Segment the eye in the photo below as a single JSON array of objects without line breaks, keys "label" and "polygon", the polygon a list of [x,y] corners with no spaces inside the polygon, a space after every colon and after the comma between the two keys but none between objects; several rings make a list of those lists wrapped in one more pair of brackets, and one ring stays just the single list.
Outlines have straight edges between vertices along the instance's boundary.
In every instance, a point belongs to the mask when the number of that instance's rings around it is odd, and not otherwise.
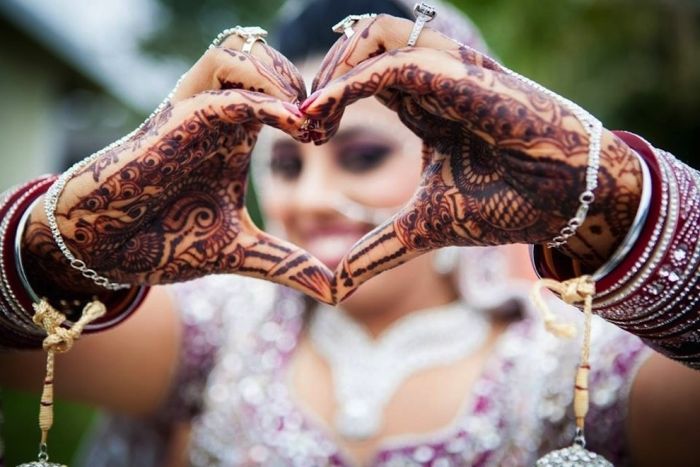
[{"label": "eye", "polygon": [[273,176],[278,177],[284,180],[289,181],[295,180],[300,175],[302,168],[302,160],[299,154],[295,152],[283,151],[278,152],[274,151],[270,161],[270,169]]},{"label": "eye", "polygon": [[339,151],[338,158],[338,163],[343,169],[353,173],[363,173],[374,169],[380,166],[391,154],[391,147],[385,145],[369,144],[355,144],[346,146]]}]

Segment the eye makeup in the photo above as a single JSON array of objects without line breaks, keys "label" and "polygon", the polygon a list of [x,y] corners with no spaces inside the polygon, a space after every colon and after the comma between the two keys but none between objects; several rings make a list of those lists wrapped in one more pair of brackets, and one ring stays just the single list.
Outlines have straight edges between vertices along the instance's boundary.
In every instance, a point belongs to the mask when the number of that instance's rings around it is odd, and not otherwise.
[{"label": "eye makeup", "polygon": [[278,141],[273,145],[269,164],[272,175],[287,181],[291,181],[299,177],[303,168],[302,158],[295,142]]},{"label": "eye makeup", "polygon": [[392,149],[390,146],[384,144],[372,143],[353,142],[338,149],[336,159],[339,167],[348,172],[359,174],[370,171],[378,167],[391,155]]},{"label": "eye makeup", "polygon": [[381,166],[397,149],[397,145],[384,135],[368,128],[356,127],[340,131],[332,141],[338,166],[349,173],[360,174],[368,172]]}]

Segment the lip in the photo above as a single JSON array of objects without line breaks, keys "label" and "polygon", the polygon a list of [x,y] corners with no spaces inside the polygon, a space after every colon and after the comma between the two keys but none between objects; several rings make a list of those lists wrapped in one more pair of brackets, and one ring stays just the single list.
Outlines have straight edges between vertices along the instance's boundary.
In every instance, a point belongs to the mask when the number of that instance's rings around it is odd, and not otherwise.
[{"label": "lip", "polygon": [[300,246],[304,247],[307,251],[331,269],[335,268],[341,260],[354,244],[368,232],[373,228],[367,224],[347,223],[334,223],[308,226],[299,229]]}]

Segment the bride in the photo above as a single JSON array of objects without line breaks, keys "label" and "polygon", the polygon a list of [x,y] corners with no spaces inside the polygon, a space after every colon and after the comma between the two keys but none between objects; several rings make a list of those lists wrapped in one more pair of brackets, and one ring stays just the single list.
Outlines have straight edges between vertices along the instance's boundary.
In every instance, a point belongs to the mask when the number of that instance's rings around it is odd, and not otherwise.
[{"label": "bride", "polygon": [[[659,300],[676,303],[658,320],[674,318],[672,338],[635,323],[658,304],[633,293],[643,255],[665,261],[666,250],[650,252],[648,230],[667,229],[674,181],[678,179],[677,201],[688,207],[686,226],[698,225],[698,174],[633,135],[601,131],[599,182],[586,220],[573,237],[559,232],[579,207],[593,138],[572,103],[512,74],[484,55],[486,47],[468,19],[444,4],[413,47],[405,47],[413,26],[410,2],[385,0],[346,3],[317,0],[282,25],[276,37],[279,50],[236,33],[205,53],[184,78],[166,106],[162,106],[139,132],[109,149],[67,178],[54,207],[61,235],[75,255],[111,281],[153,286],[134,314],[114,328],[83,339],[57,363],[57,394],[103,407],[114,414],[100,421],[80,457],[88,466],[225,465],[531,465],[546,452],[570,445],[575,431],[571,402],[580,343],[549,335],[525,294],[534,278],[527,245],[532,243],[538,273],[559,279],[604,270],[596,313],[620,327],[596,317],[593,322],[587,447],[619,465],[692,465],[697,459],[700,377],[698,373],[697,324],[691,318],[697,266],[692,229],[670,229],[668,245],[685,245],[674,285],[661,281]],[[134,289],[108,293],[68,267],[56,242],[42,202],[32,204],[22,243],[22,257],[32,288],[58,305],[98,294],[135,304]],[[44,368],[43,353],[29,351],[0,354],[0,377],[7,386],[36,388]],[[254,228],[243,206],[250,155],[254,170],[268,233]],[[346,13],[386,13],[339,24],[335,35],[329,27]],[[580,324],[579,310],[556,302],[561,319]],[[304,294],[267,282],[223,273],[236,272],[292,286]],[[554,236],[564,240],[559,248],[544,247]],[[316,91],[307,99],[305,82]],[[7,347],[21,339],[6,337]]]}]

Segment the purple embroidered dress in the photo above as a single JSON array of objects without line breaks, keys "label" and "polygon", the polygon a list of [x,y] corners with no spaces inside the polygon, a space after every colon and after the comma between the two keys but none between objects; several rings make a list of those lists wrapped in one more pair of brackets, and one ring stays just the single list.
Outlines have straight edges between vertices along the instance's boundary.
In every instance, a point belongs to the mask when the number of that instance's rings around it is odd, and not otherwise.
[{"label": "purple embroidered dress", "polygon": [[[327,429],[293,402],[286,376],[288,359],[296,347],[306,314],[303,299],[294,293],[258,280],[220,275],[170,287],[180,306],[184,326],[181,365],[170,403],[149,425],[117,417],[105,420],[94,435],[90,449],[83,454],[85,466],[152,466],[162,459],[167,422],[192,417],[193,431],[189,453],[191,465],[350,466],[355,464],[337,447]],[[544,452],[570,444],[574,430],[571,406],[573,395],[572,383],[579,354],[579,341],[568,341],[549,336],[524,297],[525,318],[514,323],[501,335],[495,349],[451,425],[433,433],[391,439],[382,445],[370,466],[511,466],[531,465]],[[588,445],[620,466],[628,463],[624,431],[628,393],[636,370],[650,352],[638,338],[596,318],[593,326],[591,404],[587,425]],[[572,321],[581,320],[580,312],[573,309],[567,311]]]}]

